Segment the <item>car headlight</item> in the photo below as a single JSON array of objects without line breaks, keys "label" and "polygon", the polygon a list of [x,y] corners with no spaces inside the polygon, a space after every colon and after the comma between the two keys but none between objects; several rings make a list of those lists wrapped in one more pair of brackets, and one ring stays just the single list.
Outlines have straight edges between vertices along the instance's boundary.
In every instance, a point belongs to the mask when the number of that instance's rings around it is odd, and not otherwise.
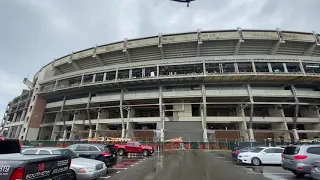
[{"label": "car headlight", "polygon": [[87,167],[85,168],[81,168],[79,169],[79,173],[85,173],[95,171],[95,167]]}]

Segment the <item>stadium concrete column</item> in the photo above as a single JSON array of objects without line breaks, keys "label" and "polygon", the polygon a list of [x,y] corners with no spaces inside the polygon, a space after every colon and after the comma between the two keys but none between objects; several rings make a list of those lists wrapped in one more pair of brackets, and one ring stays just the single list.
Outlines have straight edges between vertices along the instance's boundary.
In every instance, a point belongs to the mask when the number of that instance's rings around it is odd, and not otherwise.
[{"label": "stadium concrete column", "polygon": [[12,123],[15,122],[16,122],[17,115],[16,111],[13,116]]},{"label": "stadium concrete column", "polygon": [[165,129],[164,123],[165,119],[164,114],[165,116],[163,105],[163,88],[160,84],[159,89],[159,107],[160,121],[161,127],[160,136],[160,140],[163,141],[164,141],[164,127]]},{"label": "stadium concrete column", "polygon": [[127,122],[126,129],[126,137],[127,139],[132,138],[134,138],[134,131],[133,133],[134,126],[133,122],[130,122],[132,117],[134,117],[135,112],[134,108],[130,107],[128,107],[127,110],[127,119],[126,124]]},{"label": "stadium concrete column", "polygon": [[107,129],[107,124],[105,123],[102,124],[101,122],[109,118],[109,111],[108,113],[107,109],[99,109],[98,114],[98,116],[96,126],[95,138],[100,137],[102,133],[101,132],[102,130]]},{"label": "stadium concrete column", "polygon": [[17,130],[16,130],[14,138],[19,138],[20,133],[21,131],[22,125],[18,125],[17,128]]},{"label": "stadium concrete column", "polygon": [[283,109],[281,105],[275,105],[275,106],[268,109],[268,112],[269,116],[274,117],[282,118],[281,119],[282,122],[272,123],[272,130],[276,130],[273,132],[275,140],[280,141],[283,137],[283,140],[287,141],[290,140],[290,135],[288,132],[288,128],[287,123],[285,117],[285,113],[284,115]]},{"label": "stadium concrete column", "polygon": [[188,118],[192,117],[192,105],[190,104],[186,104],[184,103],[188,103],[183,100],[181,101],[175,101],[175,103],[178,103],[173,105],[174,112],[173,113],[173,120],[183,121],[188,120]]},{"label": "stadium concrete column", "polygon": [[19,121],[24,121],[26,113],[26,112],[25,108],[22,112],[21,116]]},{"label": "stadium concrete column", "polygon": [[308,139],[311,139],[320,135],[320,133],[318,132],[316,132],[320,130],[320,125],[319,110],[317,106],[307,106],[309,107],[302,108],[300,109],[300,113],[302,117],[313,118],[317,119],[318,122],[314,123],[305,123],[304,126],[305,130],[310,130],[315,132],[306,133]]},{"label": "stadium concrete column", "polygon": [[83,130],[84,129],[84,125],[77,124],[75,123],[79,120],[83,120],[83,122],[86,118],[86,116],[84,112],[82,111],[75,111],[74,114],[73,122],[72,124],[70,136],[70,140],[72,140],[77,136],[79,135],[79,132],[76,131],[78,131],[81,129],[81,125]]},{"label": "stadium concrete column", "polygon": [[10,138],[13,128],[14,127],[10,126],[8,131],[7,138]]},{"label": "stadium concrete column", "polygon": [[[254,140],[254,135],[252,127],[253,123],[253,118],[254,106],[254,102],[252,94],[252,90],[250,84],[248,83],[245,85],[247,86],[247,90],[250,102],[250,110],[249,125],[248,131],[249,135],[249,140],[252,141]],[[255,69],[254,70],[255,72]]]},{"label": "stadium concrete column", "polygon": [[123,109],[123,105],[124,91],[125,90],[121,89],[120,102],[120,106],[119,104],[120,110],[120,114],[122,129],[121,138],[125,138],[125,127]]},{"label": "stadium concrete column", "polygon": [[202,102],[201,107],[202,107],[201,112],[202,127],[203,131],[203,140],[204,142],[208,142],[207,125],[206,120],[207,114],[206,97],[206,89],[204,84],[201,85]]},{"label": "stadium concrete column", "polygon": [[56,115],[53,128],[51,136],[51,140],[55,140],[57,135],[56,132],[60,131],[59,130],[58,124],[57,126],[56,123],[61,121],[61,114],[59,111]]},{"label": "stadium concrete column", "polygon": [[245,141],[249,140],[247,125],[245,116],[244,107],[243,109],[242,105],[238,105],[236,111],[237,111],[237,115],[238,117],[242,117],[243,121],[239,122],[238,121],[238,126],[240,133],[239,131],[240,139],[243,140],[247,140]]}]

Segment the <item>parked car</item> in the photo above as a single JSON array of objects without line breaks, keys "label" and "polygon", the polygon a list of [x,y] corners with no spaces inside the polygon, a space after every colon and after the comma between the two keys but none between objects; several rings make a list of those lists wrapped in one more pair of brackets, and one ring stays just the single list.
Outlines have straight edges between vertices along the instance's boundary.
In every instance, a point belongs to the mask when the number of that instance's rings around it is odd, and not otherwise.
[{"label": "parked car", "polygon": [[67,148],[72,150],[73,151],[79,156],[85,158],[93,159],[101,161],[103,161],[107,167],[111,167],[117,164],[117,155],[114,145],[96,144],[75,144],[67,147]]},{"label": "parked car", "polygon": [[107,173],[107,168],[104,163],[101,162],[101,161],[84,158],[82,158],[76,155],[72,150],[64,148],[46,147],[48,148],[32,148],[23,150],[22,153],[26,155],[65,155],[70,156],[71,160],[72,159],[69,173],[70,175],[70,180],[80,180],[95,179]]},{"label": "parked car", "polygon": [[248,164],[252,164],[256,166],[258,166],[262,164],[281,164],[282,159],[281,155],[284,149],[283,148],[273,147],[257,147],[257,148],[249,152],[244,152],[239,154],[238,157],[238,161],[242,163]]},{"label": "parked car", "polygon": [[311,173],[313,179],[315,179],[320,180],[320,161],[316,161],[312,164],[312,168]]},{"label": "parked car", "polygon": [[233,158],[236,159],[237,159],[238,155],[241,153],[245,152],[249,152],[257,148],[256,146],[247,146],[249,147],[240,148],[242,149],[235,148],[231,153]]},{"label": "parked car", "polygon": [[139,142],[135,141],[129,141],[124,144],[115,144],[115,148],[119,155],[122,156],[127,154],[128,153],[133,153],[142,154],[144,156],[148,156],[154,153],[154,148],[152,146],[148,146],[144,145]]},{"label": "parked car", "polygon": [[320,160],[320,145],[292,145],[294,146],[289,146],[285,148],[283,153],[282,156],[282,162],[281,167],[282,165],[283,169],[288,170],[294,173],[297,177],[302,177],[306,174],[311,174],[312,166],[313,163]]}]

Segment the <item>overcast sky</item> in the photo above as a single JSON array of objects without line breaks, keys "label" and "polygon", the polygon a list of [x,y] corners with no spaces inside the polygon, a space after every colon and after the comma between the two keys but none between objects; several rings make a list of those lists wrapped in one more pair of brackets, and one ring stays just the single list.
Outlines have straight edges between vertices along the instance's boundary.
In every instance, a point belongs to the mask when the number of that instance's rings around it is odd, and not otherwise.
[{"label": "overcast sky", "polygon": [[31,80],[33,75],[44,65],[55,59],[75,51],[99,45],[122,40],[126,38],[134,38],[157,35],[161,32],[166,33],[187,32],[199,30],[235,29],[238,27],[260,29],[272,29],[279,28],[286,30],[316,32],[320,33],[320,0],[194,0],[188,9],[185,4],[173,2],[169,0],[0,0],[0,111],[1,120],[8,101],[19,95],[25,86],[22,82],[23,78],[29,76]]}]

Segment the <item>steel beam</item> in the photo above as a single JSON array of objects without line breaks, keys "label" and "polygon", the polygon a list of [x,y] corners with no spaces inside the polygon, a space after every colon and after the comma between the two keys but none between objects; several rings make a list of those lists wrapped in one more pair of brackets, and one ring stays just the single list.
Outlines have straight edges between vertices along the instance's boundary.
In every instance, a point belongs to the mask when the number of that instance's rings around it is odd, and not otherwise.
[{"label": "steel beam", "polygon": [[89,129],[92,129],[92,126],[90,114],[89,108],[90,110],[90,105],[92,94],[92,92],[89,92],[87,103],[86,109],[87,117],[87,118],[89,122]]},{"label": "steel beam", "polygon": [[120,102],[119,106],[121,122],[122,127],[122,131],[121,138],[125,138],[125,125],[124,120],[123,107],[124,91],[125,90],[121,89]]},{"label": "steel beam", "polygon": [[70,55],[69,63],[71,63],[76,70],[80,70],[80,67],[77,62],[73,61],[73,53],[74,53],[73,51]]},{"label": "steel beam", "polygon": [[238,29],[239,37],[240,37],[234,49],[234,53],[232,54],[237,55],[238,55],[238,53],[240,49],[241,43],[245,42],[244,41],[242,33],[241,27],[236,28]]},{"label": "steel beam", "polygon": [[275,43],[272,48],[272,49],[269,54],[271,55],[275,55],[277,52],[279,48],[282,43],[286,43],[285,42],[283,38],[281,30],[278,28],[277,27],[277,32],[279,40],[275,42]]},{"label": "steel beam", "polygon": [[123,52],[125,52],[127,56],[128,62],[131,63],[132,63],[132,59],[128,49],[127,48],[127,38],[125,38],[123,44]]},{"label": "steel beam", "polygon": [[207,108],[206,93],[206,89],[204,84],[202,84],[201,87],[202,100],[201,107],[203,108],[201,108],[203,112],[202,123],[202,128],[205,129],[207,128],[206,121],[207,112]]},{"label": "steel beam", "polygon": [[66,100],[66,96],[64,96],[62,105],[60,111],[61,115],[61,119],[63,122],[63,129],[66,130],[66,124],[64,119],[64,115],[63,112]]},{"label": "steel beam", "polygon": [[162,45],[162,36],[161,32],[158,36],[158,47],[160,51],[161,55],[161,58],[164,59],[164,53]]},{"label": "steel beam", "polygon": [[198,38],[197,45],[197,52],[196,56],[199,57],[200,57],[201,47],[202,42],[203,44],[201,36],[201,29],[198,29],[197,32],[197,40]]},{"label": "steel beam", "polygon": [[247,90],[250,102],[250,114],[249,125],[249,129],[252,129],[253,118],[254,110],[254,102],[252,94],[252,90],[250,85],[249,83],[245,86],[247,86]]},{"label": "steel beam", "polygon": [[293,94],[296,105],[295,106],[295,110],[293,118],[293,129],[297,129],[297,121],[299,113],[299,100],[296,94],[296,90],[293,84],[290,85],[292,93]]},{"label": "steel beam", "polygon": [[104,64],[101,59],[99,55],[96,53],[97,49],[97,46],[99,45],[96,45],[93,52],[92,57],[96,59],[96,60],[99,64],[100,66],[104,66]]}]

